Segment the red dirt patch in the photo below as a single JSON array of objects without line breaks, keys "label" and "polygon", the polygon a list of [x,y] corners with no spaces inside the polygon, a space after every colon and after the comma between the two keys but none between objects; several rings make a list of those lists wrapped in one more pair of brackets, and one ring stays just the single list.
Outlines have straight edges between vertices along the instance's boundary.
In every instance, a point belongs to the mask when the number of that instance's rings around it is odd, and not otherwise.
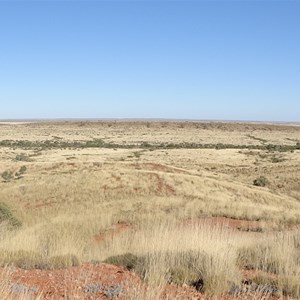
[{"label": "red dirt patch", "polygon": [[[28,289],[32,296],[42,295],[40,299],[49,300],[76,299],[84,300],[101,299],[115,299],[126,300],[131,299],[142,300],[146,298],[147,292],[152,291],[152,288],[143,283],[139,277],[134,273],[119,267],[107,264],[85,264],[79,267],[74,267],[66,269],[54,270],[25,270],[17,268],[12,271],[10,277],[10,282],[13,292],[13,299],[24,299],[24,295],[21,290]],[[240,297],[227,296],[213,297],[206,296],[189,286],[184,286],[180,287],[172,284],[161,287],[150,299],[165,300],[169,299],[188,300],[207,300],[218,299],[222,300],[253,299],[253,295],[244,295]],[[260,299],[279,299],[274,297],[263,297]]]},{"label": "red dirt patch", "polygon": [[[133,282],[136,284],[140,284],[140,280],[138,276],[133,273],[116,266],[105,264],[94,265],[90,264],[85,264],[81,266],[66,269],[54,270],[30,270],[16,269],[11,276],[11,282],[15,284],[12,286],[31,289],[33,295],[42,294],[42,299],[48,300],[73,299],[109,299],[109,293],[114,293],[115,297],[119,294],[121,295],[126,286],[126,283]],[[16,288],[14,288],[17,297],[18,293]],[[124,297],[119,297],[120,300]]]},{"label": "red dirt patch", "polygon": [[253,221],[247,220],[235,219],[224,217],[202,217],[204,218],[194,219],[184,221],[184,224],[192,225],[195,224],[195,225],[200,224],[206,224],[212,226],[218,226],[227,227],[232,229],[248,231],[260,231],[264,226],[268,225],[268,222],[262,221]]}]

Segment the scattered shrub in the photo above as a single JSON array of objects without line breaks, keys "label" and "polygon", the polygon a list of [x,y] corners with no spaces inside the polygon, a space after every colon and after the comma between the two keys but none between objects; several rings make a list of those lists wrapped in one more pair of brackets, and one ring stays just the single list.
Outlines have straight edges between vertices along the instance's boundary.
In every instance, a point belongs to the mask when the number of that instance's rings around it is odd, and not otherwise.
[{"label": "scattered shrub", "polygon": [[[0,146],[5,147],[21,148],[25,150],[34,149],[39,151],[41,150],[57,148],[62,149],[68,148],[72,149],[77,148],[112,148],[131,149],[136,148],[159,149],[237,149],[260,150],[265,150],[271,152],[277,151],[280,152],[286,152],[300,149],[300,142],[294,145],[279,145],[273,144],[251,145],[244,145],[224,144],[220,143],[216,144],[181,143],[176,144],[172,143],[151,144],[147,142],[143,142],[139,145],[133,144],[120,144],[108,143],[100,139],[95,139],[83,142],[81,141],[64,141],[60,139],[53,140],[40,141],[12,140],[6,140],[0,141]],[[30,157],[23,153],[24,154],[17,155],[16,160],[21,161],[33,161]],[[184,127],[184,124],[180,125]]]},{"label": "scattered shrub", "polygon": [[271,157],[271,162],[274,163],[279,163],[285,161],[285,159],[281,157],[278,157],[274,155],[274,156]]},{"label": "scattered shrub", "polygon": [[22,166],[19,170],[19,171],[15,173],[15,179],[19,179],[23,177],[21,176],[26,172],[27,168],[26,166]]},{"label": "scattered shrub", "polygon": [[29,156],[24,153],[22,153],[17,155],[16,154],[15,160],[18,161],[22,161],[29,162],[33,161]]},{"label": "scattered shrub", "polygon": [[12,171],[4,171],[1,175],[5,182],[8,182],[14,178],[14,175]]},{"label": "scattered shrub", "polygon": [[21,226],[21,222],[16,218],[9,207],[4,203],[0,202],[0,223],[5,221],[8,222],[8,225],[13,228],[19,227]]},{"label": "scattered shrub", "polygon": [[253,181],[253,185],[257,186],[264,187],[268,184],[268,181],[266,177],[262,176],[261,176],[257,178]]},{"label": "scattered shrub", "polygon": [[16,172],[15,173],[9,170],[4,171],[1,175],[4,180],[4,182],[9,182],[9,181],[22,178],[22,176],[26,171],[27,170],[26,166],[23,166]]}]

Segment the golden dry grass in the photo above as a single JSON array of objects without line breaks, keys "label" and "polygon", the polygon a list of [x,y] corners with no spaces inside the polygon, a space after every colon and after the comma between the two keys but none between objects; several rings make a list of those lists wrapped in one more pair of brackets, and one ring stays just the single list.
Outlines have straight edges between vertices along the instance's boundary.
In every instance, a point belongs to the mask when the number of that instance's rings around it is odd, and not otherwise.
[{"label": "golden dry grass", "polygon": [[[53,148],[38,149],[17,147],[0,147],[0,173],[8,171],[13,173],[12,179],[0,181],[0,199],[10,207],[14,214],[22,223],[22,227],[11,231],[4,222],[0,224],[0,261],[2,265],[27,261],[27,268],[55,260],[57,265],[64,265],[58,257],[67,261],[66,266],[73,264],[70,254],[76,256],[78,262],[102,261],[110,256],[129,252],[147,258],[144,277],[146,281],[159,287],[169,281],[172,271],[183,267],[189,254],[197,262],[190,269],[205,280],[207,294],[225,294],[232,284],[241,282],[241,275],[238,264],[240,252],[244,250],[245,260],[253,257],[254,268],[265,271],[270,261],[275,262],[279,277],[278,286],[282,288],[292,284],[291,294],[299,296],[299,273],[298,236],[293,226],[300,223],[300,150],[291,152],[239,149],[199,149],[83,148]],[[42,141],[46,140],[77,141],[100,139],[117,144],[162,143],[190,143],[250,145],[271,143],[281,145],[293,145],[299,140],[300,126],[262,124],[149,122],[78,122],[46,123],[6,124],[0,126],[1,140],[17,140]],[[259,221],[263,232],[242,232],[219,225],[214,226],[201,222],[187,226],[184,220],[197,220],[208,216],[223,216],[231,218]],[[101,243],[95,242],[95,236],[105,232],[116,223],[131,223],[131,229]],[[266,187],[255,187],[252,180],[262,175],[270,181]],[[16,174],[23,165],[27,170],[19,178]],[[258,249],[272,249],[270,252]],[[253,254],[252,247],[258,250]]]}]

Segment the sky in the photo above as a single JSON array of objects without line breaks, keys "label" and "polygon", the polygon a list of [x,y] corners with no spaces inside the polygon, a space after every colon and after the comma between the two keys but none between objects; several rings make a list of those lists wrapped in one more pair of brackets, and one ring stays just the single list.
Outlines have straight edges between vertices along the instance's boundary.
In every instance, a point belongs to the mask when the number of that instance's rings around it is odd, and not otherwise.
[{"label": "sky", "polygon": [[59,118],[153,118],[180,119],[276,121],[300,121],[300,1],[240,0],[199,1],[143,0],[129,1],[90,1],[0,0],[0,119]]}]

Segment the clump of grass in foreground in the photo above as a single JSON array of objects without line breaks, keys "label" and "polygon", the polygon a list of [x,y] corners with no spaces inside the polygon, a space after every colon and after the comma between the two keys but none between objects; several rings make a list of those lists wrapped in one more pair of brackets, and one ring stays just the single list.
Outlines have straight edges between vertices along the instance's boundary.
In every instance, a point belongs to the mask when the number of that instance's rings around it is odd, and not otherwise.
[{"label": "clump of grass in foreground", "polygon": [[[270,276],[265,276],[265,279],[278,287],[279,291],[282,295],[299,298],[300,296],[300,234],[296,231],[292,232],[287,232],[277,233],[270,237],[259,240],[251,246],[247,247],[242,247],[239,251],[239,257],[238,261],[241,267],[265,272],[265,274],[270,274]],[[255,281],[262,280],[257,278],[256,277]]]},{"label": "clump of grass in foreground", "polygon": [[[170,224],[160,224],[154,225],[147,227],[137,232],[125,234],[107,244],[101,250],[103,254],[107,253],[106,262],[111,262],[120,263],[119,258],[125,258],[125,253],[132,253],[131,257],[138,258],[137,272],[141,272],[145,281],[149,284],[158,286],[169,282],[173,282],[177,284],[187,284],[192,285],[210,295],[217,295],[226,294],[231,288],[233,284],[238,284],[240,280],[240,274],[236,265],[236,250],[229,244],[239,242],[233,234],[229,231],[222,228],[212,228],[208,226],[199,226],[186,227],[168,223]],[[136,270],[134,264],[133,269]]]},{"label": "clump of grass in foreground", "polygon": [[71,254],[54,256],[52,257],[46,258],[40,253],[32,251],[20,250],[14,251],[4,250],[0,250],[0,266],[4,267],[5,266],[9,266],[11,265],[19,268],[26,269],[58,269],[71,267],[80,265],[80,261],[76,256]]},{"label": "clump of grass in foreground", "polygon": [[[129,270],[133,270],[137,271],[142,270],[143,266],[145,263],[145,257],[140,257],[131,253],[127,253],[123,254],[114,256],[111,256],[104,260],[105,263],[112,264],[124,267]],[[143,271],[139,272],[142,273],[142,272]]]},{"label": "clump of grass in foreground", "polygon": [[227,294],[233,286],[241,285],[241,275],[239,270],[242,268],[251,269],[267,275],[263,278],[256,278],[252,281],[259,285],[270,286],[280,294],[300,298],[300,236],[297,232],[275,233],[267,238],[263,235],[261,239],[245,237],[245,235],[219,226],[214,227],[199,224],[194,226],[185,227],[177,224],[168,223],[164,225],[160,223],[149,227],[145,226],[139,232],[127,233],[100,247],[103,254],[107,253],[107,262],[128,267],[141,275],[146,282],[152,286],[161,286],[167,283],[174,283],[179,285],[188,284],[209,295],[217,295]]},{"label": "clump of grass in foreground", "polygon": [[55,269],[59,269],[77,266],[81,265],[80,264],[80,262],[77,256],[72,254],[69,254],[65,255],[61,255],[50,257],[46,265],[48,267],[46,268]]},{"label": "clump of grass in foreground", "polygon": [[73,216],[70,212],[66,215],[61,214],[52,219],[48,219],[31,225],[25,223],[21,229],[11,231],[7,230],[7,226],[1,226],[0,243],[0,265],[3,266],[8,264],[26,268],[48,268],[52,269],[69,267],[78,265],[82,262],[87,262],[97,258],[99,249],[95,240],[95,236],[103,226],[111,225],[110,220],[111,217],[107,214],[101,218],[93,211],[94,215],[89,214],[89,210],[85,210],[83,214],[78,217],[78,214]]},{"label": "clump of grass in foreground", "polygon": [[13,266],[25,269],[29,269],[38,268],[42,265],[42,257],[39,253],[32,251],[20,250],[14,251],[4,250],[0,250],[0,264],[2,267],[8,265],[13,265]]}]

